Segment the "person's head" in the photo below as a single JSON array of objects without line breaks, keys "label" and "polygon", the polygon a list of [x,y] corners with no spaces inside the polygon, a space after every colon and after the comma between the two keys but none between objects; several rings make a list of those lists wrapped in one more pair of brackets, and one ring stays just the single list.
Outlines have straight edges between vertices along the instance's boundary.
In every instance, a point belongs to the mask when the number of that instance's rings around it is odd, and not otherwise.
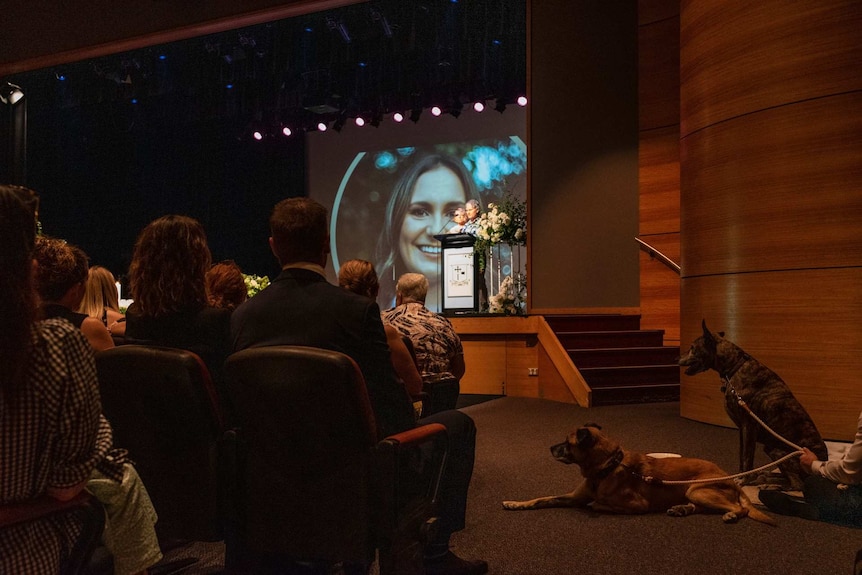
[{"label": "person's head", "polygon": [[354,259],[343,263],[338,274],[338,281],[340,286],[354,293],[368,297],[372,299],[376,299],[379,289],[379,284],[377,275],[373,265],[369,261],[358,259]]},{"label": "person's head", "polygon": [[213,265],[206,275],[206,287],[210,306],[218,308],[233,310],[246,300],[249,295],[241,269],[235,262],[228,260]]},{"label": "person's head", "polygon": [[274,254],[282,266],[299,262],[307,262],[325,265],[329,250],[329,238],[327,226],[327,209],[314,200],[302,197],[284,199],[275,206],[270,217],[270,245]]},{"label": "person's head", "polygon": [[64,240],[40,235],[35,242],[34,257],[37,263],[36,274],[36,289],[43,302],[57,303],[72,309],[77,309],[84,295],[88,274],[88,260],[86,255],[81,249],[69,244]]},{"label": "person's head", "polygon": [[429,286],[428,278],[422,274],[416,273],[407,273],[400,276],[396,285],[396,301],[397,305],[416,302],[424,304]]},{"label": "person's head", "polygon": [[411,166],[398,181],[387,205],[384,227],[377,247],[378,267],[383,278],[393,266],[400,272],[414,272],[436,277],[439,253],[439,241],[432,237],[437,234],[445,233],[456,209],[475,196],[474,186],[470,175],[463,163],[455,158],[436,154],[424,157]]},{"label": "person's head", "polygon": [[462,207],[458,207],[455,211],[452,219],[455,224],[462,226],[467,223],[468,219],[466,213],[466,209]]},{"label": "person's head", "polygon": [[0,264],[0,315],[3,319],[3,328],[0,332],[0,394],[13,393],[22,385],[21,375],[26,368],[30,347],[30,328],[36,317],[36,296],[33,284],[33,253],[37,227],[38,196],[29,189],[18,186],[0,185]]},{"label": "person's head", "polygon": [[189,308],[207,306],[205,276],[211,265],[211,254],[202,225],[195,219],[178,215],[167,215],[153,221],[140,232],[135,244],[129,271],[130,289],[138,311],[145,316],[159,316]]},{"label": "person's head", "polygon": [[471,221],[475,219],[480,215],[481,209],[479,202],[475,199],[471,199],[466,202],[465,209],[465,214],[467,218],[467,221]]},{"label": "person's head", "polygon": [[78,311],[92,317],[101,319],[103,313],[106,308],[119,312],[119,298],[116,285],[116,281],[112,273],[102,266],[91,266],[89,270],[84,296]]}]

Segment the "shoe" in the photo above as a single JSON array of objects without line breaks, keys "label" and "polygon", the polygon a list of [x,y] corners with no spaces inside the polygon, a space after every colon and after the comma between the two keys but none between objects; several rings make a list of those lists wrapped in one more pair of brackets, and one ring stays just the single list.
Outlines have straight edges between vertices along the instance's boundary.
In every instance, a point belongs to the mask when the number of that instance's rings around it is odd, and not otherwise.
[{"label": "shoe", "polygon": [[438,558],[426,559],[424,563],[425,571],[426,575],[485,575],[488,571],[488,563],[482,560],[466,560],[459,557],[450,551]]},{"label": "shoe", "polygon": [[782,515],[795,516],[807,519],[817,520],[818,518],[816,509],[811,505],[790,496],[783,492],[775,490],[761,490],[758,494],[760,500],[769,510]]}]

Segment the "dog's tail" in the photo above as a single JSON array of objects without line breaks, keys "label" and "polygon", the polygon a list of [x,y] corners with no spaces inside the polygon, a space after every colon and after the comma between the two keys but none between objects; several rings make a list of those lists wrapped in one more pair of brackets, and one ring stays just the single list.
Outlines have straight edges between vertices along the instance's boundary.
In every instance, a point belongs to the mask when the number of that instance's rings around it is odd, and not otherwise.
[{"label": "dog's tail", "polygon": [[774,519],[753,505],[751,501],[745,493],[740,489],[740,502],[747,513],[747,517],[759,522],[767,524],[774,527],[778,527]]}]

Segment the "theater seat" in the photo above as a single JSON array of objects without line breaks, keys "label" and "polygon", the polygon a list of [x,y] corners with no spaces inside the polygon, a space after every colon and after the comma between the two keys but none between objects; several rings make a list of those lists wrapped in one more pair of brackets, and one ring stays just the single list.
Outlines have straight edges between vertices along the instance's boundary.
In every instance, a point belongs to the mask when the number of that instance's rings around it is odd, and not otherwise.
[{"label": "theater seat", "polygon": [[226,363],[227,388],[238,420],[236,538],[228,543],[226,566],[234,572],[289,572],[298,565],[313,565],[325,570],[339,563],[346,572],[366,573],[378,549],[381,575],[421,574],[424,544],[432,534],[436,515],[437,492],[447,450],[447,435],[443,425],[431,424],[379,439],[364,380],[356,362],[342,353],[308,347],[278,346],[248,349],[230,356]]},{"label": "theater seat", "polygon": [[219,471],[221,451],[223,447],[223,426],[219,403],[207,368],[197,355],[185,350],[143,345],[124,345],[97,353],[96,360],[103,410],[114,431],[114,446],[126,448],[148,492],[158,516],[156,529],[160,542],[167,543],[179,540],[214,541],[223,539],[220,510],[226,488]]}]

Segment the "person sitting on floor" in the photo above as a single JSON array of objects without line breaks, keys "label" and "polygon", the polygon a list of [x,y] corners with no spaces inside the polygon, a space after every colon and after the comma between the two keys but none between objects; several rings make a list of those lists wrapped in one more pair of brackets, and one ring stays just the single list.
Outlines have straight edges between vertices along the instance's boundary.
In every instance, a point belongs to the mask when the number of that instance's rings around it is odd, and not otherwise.
[{"label": "person sitting on floor", "polygon": [[120,312],[119,301],[119,296],[116,285],[116,281],[112,273],[102,266],[91,266],[89,270],[88,278],[85,287],[84,297],[77,311],[100,320],[107,328],[112,337],[122,337],[125,332],[125,316]]},{"label": "person sitting on floor", "polygon": [[[282,272],[269,286],[237,308],[231,320],[231,332],[235,351],[261,346],[282,345],[302,345],[340,351],[352,357],[362,371],[381,437],[416,427],[409,396],[395,376],[378,305],[375,301],[327,283],[324,270],[330,251],[326,208],[310,198],[294,197],[278,202],[270,218],[270,248],[282,267]],[[451,533],[465,528],[467,496],[475,457],[475,423],[468,415],[451,409],[420,420],[419,424],[436,422],[445,426],[449,437],[449,452],[440,487],[439,506],[440,517],[434,538],[424,550],[426,575],[482,575],[488,571],[487,563],[480,560],[463,560],[449,550]]]},{"label": "person sitting on floor", "polygon": [[800,500],[780,491],[760,490],[759,496],[762,503],[773,512],[833,523],[862,527],[862,413],[860,413],[854,441],[839,460],[820,461],[811,450],[804,448],[800,460],[802,469],[811,473],[804,480],[803,491],[804,499]]},{"label": "person sitting on floor", "polygon": [[38,236],[35,245],[34,257],[37,263],[36,278],[37,291],[41,299],[41,309],[44,319],[59,318],[66,319],[82,332],[94,350],[99,351],[114,347],[114,342],[108,329],[100,320],[75,311],[80,305],[84,297],[88,275],[87,255],[80,249],[60,239]]}]

